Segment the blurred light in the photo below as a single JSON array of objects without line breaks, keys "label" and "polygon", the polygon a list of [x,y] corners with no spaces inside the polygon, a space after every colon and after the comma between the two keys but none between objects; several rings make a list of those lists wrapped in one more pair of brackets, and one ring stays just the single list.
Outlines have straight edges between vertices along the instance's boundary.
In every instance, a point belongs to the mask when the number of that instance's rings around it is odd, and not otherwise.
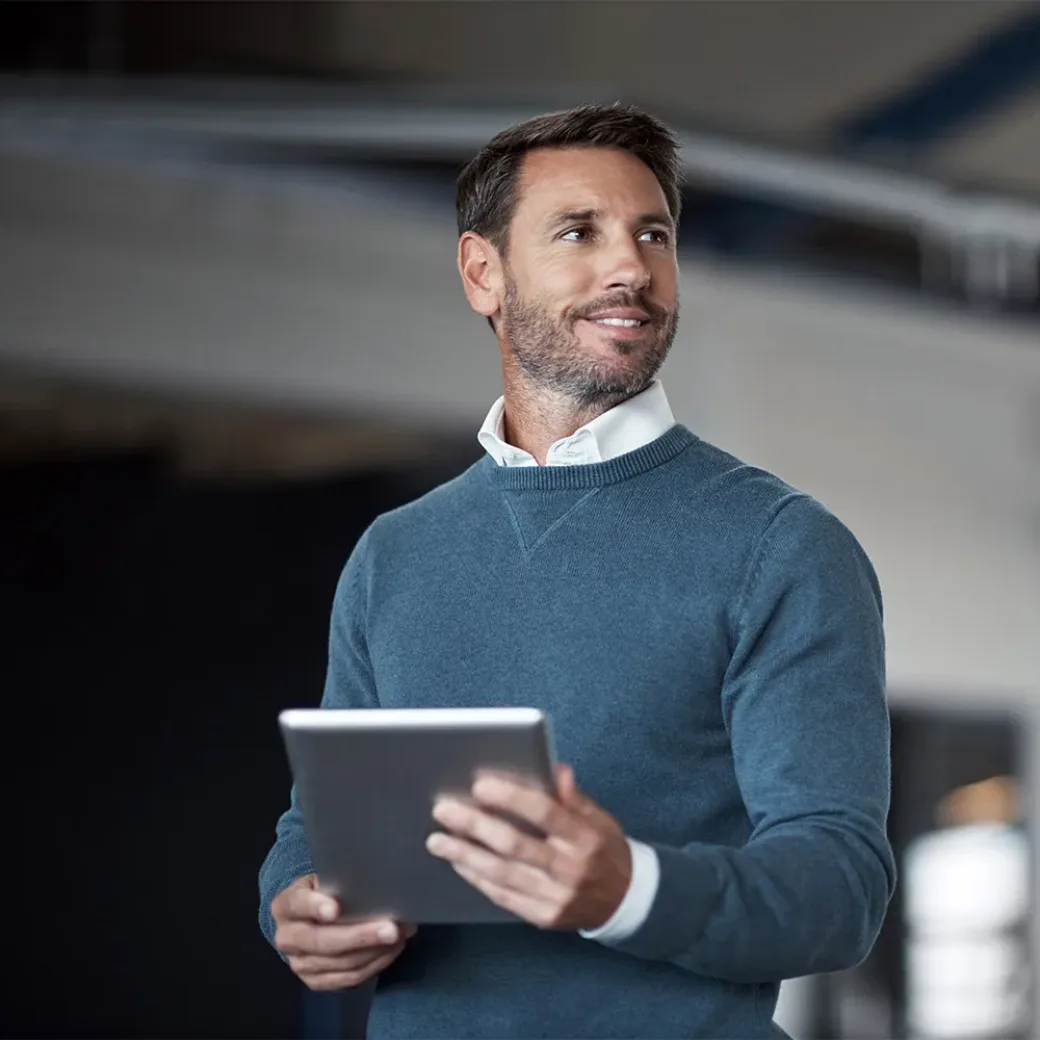
[{"label": "blurred light", "polygon": [[908,937],[907,958],[907,1008],[910,1036],[924,1038],[1026,1035],[1029,1029],[1027,920],[1030,909],[1030,850],[1027,834],[1011,822],[1018,816],[1017,790],[1009,778],[996,778],[953,791],[941,804],[939,816],[956,825],[921,837],[908,847],[903,872]]}]

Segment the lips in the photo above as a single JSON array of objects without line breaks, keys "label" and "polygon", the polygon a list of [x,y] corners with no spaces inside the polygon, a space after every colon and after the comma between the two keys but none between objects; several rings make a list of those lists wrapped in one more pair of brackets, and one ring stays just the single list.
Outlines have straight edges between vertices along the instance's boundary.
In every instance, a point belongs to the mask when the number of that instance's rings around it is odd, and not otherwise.
[{"label": "lips", "polygon": [[649,342],[652,337],[658,334],[663,325],[665,314],[661,309],[652,305],[637,294],[627,293],[590,301],[584,313],[580,311],[578,321],[596,328],[599,334],[596,338],[604,344],[611,344],[619,350],[619,344],[627,341],[633,344]]},{"label": "lips", "polygon": [[581,319],[581,323],[592,326],[606,339],[613,342],[626,341],[642,341],[652,334],[654,326],[649,320],[629,319],[612,319],[591,318]]},{"label": "lips", "polygon": [[651,321],[651,317],[646,311],[639,308],[626,307],[605,309],[583,317],[587,320],[612,327],[632,327],[647,324]]},{"label": "lips", "polygon": [[613,317],[605,318],[598,317],[596,318],[587,319],[595,324],[610,328],[640,328],[648,322],[644,319],[617,318]]}]

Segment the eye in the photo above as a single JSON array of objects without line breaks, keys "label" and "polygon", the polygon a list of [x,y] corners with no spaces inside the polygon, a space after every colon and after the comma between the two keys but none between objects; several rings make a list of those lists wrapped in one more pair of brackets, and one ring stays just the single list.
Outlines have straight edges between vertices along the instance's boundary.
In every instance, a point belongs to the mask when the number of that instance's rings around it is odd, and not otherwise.
[{"label": "eye", "polygon": [[560,236],[561,240],[580,242],[588,241],[591,236],[592,232],[590,228],[586,226],[581,226],[564,231]]},{"label": "eye", "polygon": [[671,241],[670,233],[666,230],[659,228],[653,228],[641,232],[639,237],[641,240],[646,238],[646,236],[653,236],[649,239],[655,244],[666,245]]}]

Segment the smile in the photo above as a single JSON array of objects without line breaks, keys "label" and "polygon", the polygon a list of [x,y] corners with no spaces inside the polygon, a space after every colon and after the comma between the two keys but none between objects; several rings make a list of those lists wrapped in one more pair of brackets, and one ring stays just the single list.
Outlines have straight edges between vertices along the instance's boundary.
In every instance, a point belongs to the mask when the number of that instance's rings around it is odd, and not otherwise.
[{"label": "smile", "polygon": [[651,320],[635,318],[605,317],[582,319],[582,321],[596,328],[610,341],[615,343],[620,340],[643,341],[654,331],[654,326]]}]

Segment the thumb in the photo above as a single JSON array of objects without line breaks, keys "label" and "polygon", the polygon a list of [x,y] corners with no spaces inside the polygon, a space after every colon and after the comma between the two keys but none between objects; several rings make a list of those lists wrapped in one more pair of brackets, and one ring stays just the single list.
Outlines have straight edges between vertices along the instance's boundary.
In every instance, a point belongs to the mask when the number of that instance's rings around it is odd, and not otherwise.
[{"label": "thumb", "polygon": [[573,767],[559,763],[556,767],[557,792],[560,803],[572,812],[584,816],[593,816],[602,811],[596,803],[579,789],[576,783]]},{"label": "thumb", "polygon": [[578,795],[573,768],[565,764],[557,764],[556,771],[557,794],[562,804],[566,807],[575,807]]}]

